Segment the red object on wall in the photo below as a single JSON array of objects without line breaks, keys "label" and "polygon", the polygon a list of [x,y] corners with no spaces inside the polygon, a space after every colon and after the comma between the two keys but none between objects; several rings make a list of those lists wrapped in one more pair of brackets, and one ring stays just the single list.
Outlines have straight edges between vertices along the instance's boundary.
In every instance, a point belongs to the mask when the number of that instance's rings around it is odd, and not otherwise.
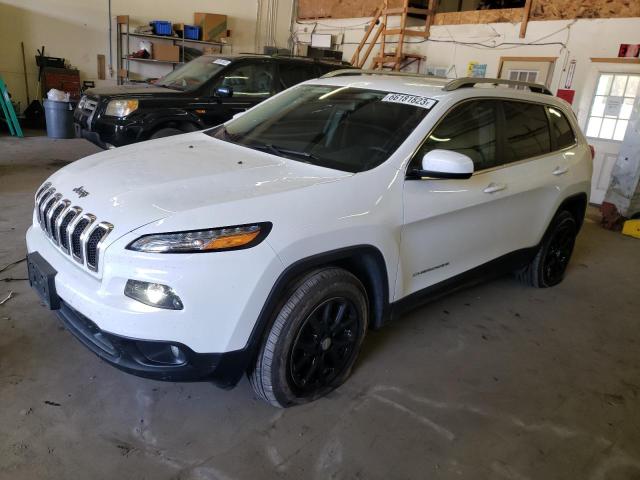
[{"label": "red object on wall", "polygon": [[57,68],[49,67],[44,67],[41,86],[42,86],[42,97],[45,98],[48,91],[53,88],[66,92],[69,92],[71,99],[76,101],[80,99],[81,93],[81,87],[79,71],[74,69]]},{"label": "red object on wall", "polygon": [[558,97],[566,101],[571,104],[573,103],[574,98],[575,94],[575,90],[567,89],[558,89],[557,92],[557,97]]}]

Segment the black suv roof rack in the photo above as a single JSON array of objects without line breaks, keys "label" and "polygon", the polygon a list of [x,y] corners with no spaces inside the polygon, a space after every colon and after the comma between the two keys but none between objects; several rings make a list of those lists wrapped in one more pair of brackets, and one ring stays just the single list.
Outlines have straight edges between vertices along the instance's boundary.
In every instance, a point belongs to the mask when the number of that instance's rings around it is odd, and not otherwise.
[{"label": "black suv roof rack", "polygon": [[551,91],[545,86],[541,84],[512,80],[492,78],[481,78],[466,77],[453,80],[447,83],[444,87],[444,91],[452,91],[461,88],[466,88],[473,87],[477,84],[491,84],[495,86],[502,85],[527,87],[531,92],[549,95],[553,95]]}]

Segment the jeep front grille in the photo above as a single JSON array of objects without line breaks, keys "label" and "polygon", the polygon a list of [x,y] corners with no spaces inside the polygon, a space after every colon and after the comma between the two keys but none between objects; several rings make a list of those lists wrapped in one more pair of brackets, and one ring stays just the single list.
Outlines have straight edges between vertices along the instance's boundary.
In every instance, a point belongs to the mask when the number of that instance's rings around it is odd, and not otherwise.
[{"label": "jeep front grille", "polygon": [[113,228],[112,224],[102,221],[98,222],[96,216],[90,213],[84,213],[81,207],[71,205],[71,201],[66,198],[48,183],[37,191],[35,202],[37,220],[42,230],[50,239],[56,245],[66,254],[90,270],[98,272],[99,256],[102,244]]}]

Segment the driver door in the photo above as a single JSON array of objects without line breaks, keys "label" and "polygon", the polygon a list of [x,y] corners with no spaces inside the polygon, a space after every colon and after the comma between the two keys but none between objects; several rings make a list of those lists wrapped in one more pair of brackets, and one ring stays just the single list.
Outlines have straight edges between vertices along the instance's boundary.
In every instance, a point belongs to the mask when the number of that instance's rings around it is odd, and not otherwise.
[{"label": "driver door", "polygon": [[[211,86],[210,96],[196,108],[200,111],[199,115],[208,126],[218,125],[230,119],[236,114],[244,111],[254,106],[275,93],[274,79],[275,75],[275,69],[273,61],[265,59],[239,61],[230,65],[220,73]],[[232,92],[231,96],[221,97],[216,94],[216,89],[220,87],[229,87]]]}]

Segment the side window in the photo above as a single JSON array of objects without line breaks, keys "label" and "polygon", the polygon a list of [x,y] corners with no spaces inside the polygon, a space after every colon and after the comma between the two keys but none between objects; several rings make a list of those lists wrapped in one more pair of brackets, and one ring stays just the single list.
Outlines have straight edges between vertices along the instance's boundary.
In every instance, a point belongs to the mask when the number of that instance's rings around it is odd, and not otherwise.
[{"label": "side window", "polygon": [[504,141],[505,145],[505,163],[531,158],[551,151],[550,134],[548,120],[543,106],[538,104],[510,101],[504,101],[505,129]]},{"label": "side window", "polygon": [[267,97],[271,95],[273,87],[273,70],[271,62],[261,62],[259,63],[243,63],[236,66],[232,66],[216,83],[215,87],[231,87],[233,90],[233,96],[244,97]]},{"label": "side window", "polygon": [[431,150],[438,149],[452,150],[468,156],[473,160],[475,170],[477,171],[493,167],[500,163],[496,157],[496,102],[491,100],[467,101],[451,110],[431,133],[417,154],[414,167],[419,167],[422,157]]},{"label": "side window", "polygon": [[314,65],[312,64],[307,65],[296,62],[284,62],[279,64],[280,82],[282,88],[288,88],[304,81],[315,77]]},{"label": "side window", "polygon": [[559,109],[551,107],[546,107],[549,115],[552,138],[555,140],[555,148],[560,149],[571,146],[576,143],[576,139],[575,134],[567,118]]}]

